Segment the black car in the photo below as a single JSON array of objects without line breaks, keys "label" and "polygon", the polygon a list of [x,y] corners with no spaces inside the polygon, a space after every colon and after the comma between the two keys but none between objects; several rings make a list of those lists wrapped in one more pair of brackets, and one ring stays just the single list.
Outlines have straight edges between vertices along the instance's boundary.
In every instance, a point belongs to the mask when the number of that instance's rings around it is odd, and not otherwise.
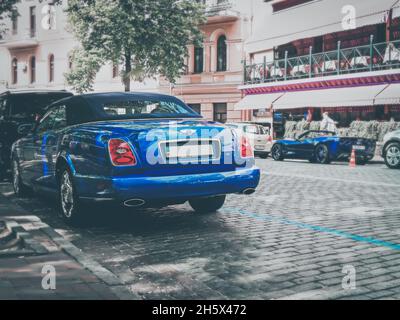
[{"label": "black car", "polygon": [[36,120],[37,120],[44,114],[46,107],[53,102],[72,95],[73,94],[65,91],[7,91],[0,94],[0,178],[4,177],[4,176],[10,168],[10,157],[11,147],[13,143],[27,133],[32,127]]}]

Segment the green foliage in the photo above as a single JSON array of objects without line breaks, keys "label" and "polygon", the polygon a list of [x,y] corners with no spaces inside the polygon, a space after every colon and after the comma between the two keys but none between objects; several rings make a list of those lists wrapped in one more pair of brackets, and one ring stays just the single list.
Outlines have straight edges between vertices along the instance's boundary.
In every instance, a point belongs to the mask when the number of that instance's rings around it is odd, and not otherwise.
[{"label": "green foliage", "polygon": [[126,90],[129,90],[130,79],[140,81],[147,77],[163,76],[173,83],[181,74],[185,67],[185,58],[187,54],[187,44],[201,45],[202,35],[198,27],[205,21],[203,6],[192,0],[140,0],[69,0],[67,12],[72,31],[79,40],[82,48],[78,58],[74,60],[74,67],[67,77],[67,82],[80,92],[90,90],[91,86],[85,82],[94,80],[93,74],[96,74],[101,66],[111,62],[125,66],[121,74]]},{"label": "green foliage", "polygon": [[71,61],[73,61],[73,71],[69,73],[65,74],[66,80],[72,87],[76,92],[81,93],[94,90],[92,86],[97,72],[101,66],[101,61],[96,55],[89,52],[85,52],[80,48],[75,48],[70,57]]},{"label": "green foliage", "polygon": [[6,29],[5,30],[4,19],[6,18],[10,18],[14,15],[17,15],[17,11],[16,6],[15,6],[18,0],[1,0],[0,3],[0,36]]}]

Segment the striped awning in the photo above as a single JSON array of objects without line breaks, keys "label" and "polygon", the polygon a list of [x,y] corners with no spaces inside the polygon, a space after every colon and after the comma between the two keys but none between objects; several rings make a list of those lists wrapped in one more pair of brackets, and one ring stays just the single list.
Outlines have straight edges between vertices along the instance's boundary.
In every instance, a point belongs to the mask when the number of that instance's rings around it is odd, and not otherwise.
[{"label": "striped awning", "polygon": [[375,99],[375,104],[378,105],[385,105],[400,104],[400,83],[395,83],[397,84],[391,84],[384,89]]},{"label": "striped awning", "polygon": [[239,103],[235,105],[235,110],[243,110],[264,109],[269,109],[277,99],[278,99],[285,93],[273,93],[269,94],[253,94],[245,96]]},{"label": "striped awning", "polygon": [[318,90],[314,90],[291,92],[287,92],[281,97],[273,103],[273,109],[276,110],[295,109],[308,108],[322,108],[345,107],[359,107],[372,106],[376,104],[375,99],[388,85],[384,84],[385,85],[380,85],[356,87],[337,88]]}]

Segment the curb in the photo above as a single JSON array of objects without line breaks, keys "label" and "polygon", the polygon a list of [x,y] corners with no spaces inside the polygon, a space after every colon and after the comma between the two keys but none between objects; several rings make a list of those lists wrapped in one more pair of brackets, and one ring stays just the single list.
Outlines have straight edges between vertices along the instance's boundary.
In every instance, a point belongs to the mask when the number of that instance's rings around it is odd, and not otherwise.
[{"label": "curb", "polygon": [[103,267],[100,263],[88,257],[78,248],[69,241],[59,234],[52,228],[45,224],[42,224],[45,226],[40,229],[42,231],[65,252],[72,257],[77,261],[85,268],[91,272],[102,281],[109,286],[110,290],[121,300],[143,300],[140,296],[126,289],[126,284],[118,277],[113,273],[107,269]]},{"label": "curb", "polygon": [[[64,252],[70,256],[80,264],[84,268],[88,270],[108,286],[111,291],[121,300],[143,300],[140,296],[128,290],[125,283],[113,273],[94,260],[90,258],[78,248],[48,225],[44,223],[36,216],[24,216],[24,218],[34,218],[35,222],[41,222],[41,227],[35,230],[41,231],[45,234]],[[0,252],[0,259],[9,257],[35,255],[41,255],[50,254],[51,252],[33,238],[29,231],[26,230],[22,225],[15,221],[10,219],[4,219],[5,228],[14,234],[16,238],[20,240],[26,247],[26,249],[14,250],[14,251]]]},{"label": "curb", "polygon": [[26,249],[14,250],[7,251],[3,252],[0,252],[0,257],[9,257],[25,255],[42,255],[50,253],[44,246],[32,238],[31,234],[22,226],[15,221],[11,220],[4,221],[6,229],[10,231],[11,233],[15,234],[16,239],[21,241],[26,247]]}]

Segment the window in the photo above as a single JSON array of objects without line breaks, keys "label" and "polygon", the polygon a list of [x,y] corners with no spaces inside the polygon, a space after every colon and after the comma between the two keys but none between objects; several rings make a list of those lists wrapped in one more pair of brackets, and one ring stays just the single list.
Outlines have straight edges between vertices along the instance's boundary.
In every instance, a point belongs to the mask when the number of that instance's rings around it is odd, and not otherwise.
[{"label": "window", "polygon": [[35,56],[32,56],[30,59],[30,82],[31,84],[35,82],[36,80],[36,60]]},{"label": "window", "polygon": [[4,119],[6,112],[6,99],[0,98],[0,120]]},{"label": "window", "polygon": [[73,55],[74,54],[70,53],[67,58],[68,60],[68,69],[71,70],[73,69]]},{"label": "window", "polygon": [[217,41],[217,71],[226,71],[227,69],[227,52],[226,37],[223,35],[219,37]]},{"label": "window", "polygon": [[152,117],[156,117],[173,115],[178,116],[186,115],[193,116],[195,115],[188,109],[183,105],[170,101],[157,101],[132,100],[128,101],[117,101],[104,104],[103,108],[103,112],[108,116],[112,116],[114,118],[140,117],[144,115],[149,115]]},{"label": "window", "polygon": [[118,77],[119,75],[119,66],[117,64],[113,64],[112,69],[112,78],[114,79]]},{"label": "window", "polygon": [[204,49],[201,47],[195,47],[194,52],[194,73],[201,73],[203,72],[204,60]]},{"label": "window", "polygon": [[189,107],[193,110],[199,114],[201,114],[201,104],[188,104]]},{"label": "window", "polygon": [[11,103],[10,117],[14,119],[26,119],[31,121],[44,114],[47,106],[56,101],[71,95],[66,92],[64,93],[27,93],[15,94],[10,97]]},{"label": "window", "polygon": [[12,84],[17,84],[18,80],[18,61],[15,57],[12,61]]},{"label": "window", "polygon": [[255,125],[248,125],[244,127],[244,132],[252,134],[259,134],[259,131],[257,126]]},{"label": "window", "polygon": [[54,56],[55,55],[51,54],[48,59],[49,75],[49,82],[54,82]]},{"label": "window", "polygon": [[38,126],[37,131],[39,133],[45,133],[43,132],[64,128],[66,125],[66,107],[67,106],[63,105],[61,106],[53,107],[43,118]]},{"label": "window", "polygon": [[35,37],[36,33],[36,8],[37,7],[34,6],[30,7],[30,35],[31,37]]},{"label": "window", "polygon": [[227,104],[225,103],[216,103],[213,105],[214,113],[214,121],[225,123],[227,120]]},{"label": "window", "polygon": [[11,17],[12,23],[12,34],[15,35],[18,33],[18,13],[14,11],[14,13],[13,11]]}]

